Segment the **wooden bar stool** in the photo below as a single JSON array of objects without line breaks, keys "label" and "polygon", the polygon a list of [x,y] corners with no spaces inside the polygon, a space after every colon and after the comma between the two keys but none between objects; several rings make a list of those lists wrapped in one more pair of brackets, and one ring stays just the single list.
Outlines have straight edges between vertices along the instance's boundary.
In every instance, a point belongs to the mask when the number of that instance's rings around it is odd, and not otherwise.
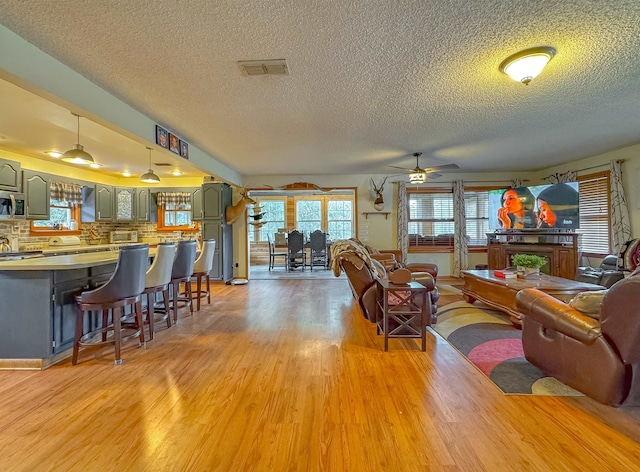
[{"label": "wooden bar stool", "polygon": [[[149,251],[148,243],[121,247],[119,254],[118,261],[113,275],[105,284],[93,290],[83,292],[76,297],[77,307],[77,312],[72,362],[73,366],[77,364],[80,347],[100,346],[111,343],[115,344],[115,359],[114,364],[118,365],[122,363],[121,356],[121,346],[122,342],[138,336],[141,346],[145,344],[142,315],[141,297],[145,284],[145,273],[148,265]],[[92,330],[89,320],[90,332],[84,333],[84,313],[94,311],[102,311],[102,325]],[[130,328],[121,324],[125,306],[134,306],[136,322],[133,328],[133,333],[123,336],[123,330]],[[107,332],[113,331],[112,339],[108,340]],[[111,314],[112,323],[108,323],[109,310]],[[100,340],[95,339],[98,334],[102,335]]]},{"label": "wooden bar stool", "polygon": [[[183,307],[188,306],[190,310],[190,314],[193,315],[192,293],[190,280],[194,270],[194,265],[196,257],[196,240],[185,241],[179,241],[177,247],[176,256],[173,263],[170,283],[172,288],[171,305],[171,309],[173,310],[174,320],[177,324],[178,309]],[[185,296],[180,297],[180,284],[185,283]]]},{"label": "wooden bar stool", "polygon": [[[171,327],[171,315],[169,295],[169,285],[171,277],[176,250],[176,243],[158,243],[157,250],[153,263],[146,273],[145,287],[143,293],[147,298],[147,321],[149,325],[149,339],[153,341],[154,335],[154,331],[155,313],[162,313],[163,317],[160,321],[166,319],[167,328]],[[155,309],[155,300],[157,292],[162,292],[163,296],[164,307],[162,311]]]},{"label": "wooden bar stool", "polygon": [[[213,266],[213,261],[216,243],[216,239],[210,239],[203,242],[203,248],[198,258],[195,262],[193,276],[196,280],[196,299],[197,306],[196,310],[200,311],[201,298],[207,297],[207,303],[211,304],[210,293],[210,279],[209,274]],[[206,283],[206,291],[202,292],[202,278],[205,277]]]}]

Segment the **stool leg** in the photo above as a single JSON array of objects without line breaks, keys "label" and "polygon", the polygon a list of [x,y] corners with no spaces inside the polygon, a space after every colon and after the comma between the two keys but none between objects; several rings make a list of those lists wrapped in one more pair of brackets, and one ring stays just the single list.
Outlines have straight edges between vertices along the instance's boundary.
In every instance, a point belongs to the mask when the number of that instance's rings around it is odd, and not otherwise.
[{"label": "stool leg", "polygon": [[163,298],[164,302],[165,312],[167,315],[167,328],[169,328],[172,326],[171,319],[171,313],[169,299],[169,293],[168,284],[167,287],[162,293],[163,293]]},{"label": "stool leg", "polygon": [[200,307],[201,303],[200,301],[202,284],[202,278],[199,274],[197,277],[196,285],[197,297],[197,311],[200,311]]},{"label": "stool leg", "polygon": [[208,273],[207,273],[205,277],[206,279],[207,300],[208,304],[212,303],[211,302],[211,298],[210,293],[211,293],[210,288],[210,277]]},{"label": "stool leg", "polygon": [[193,315],[194,311],[193,306],[193,295],[192,291],[191,282],[189,279],[185,284],[185,289],[186,289],[189,306],[190,310],[190,314]]},{"label": "stool leg", "polygon": [[141,347],[146,347],[146,344],[144,330],[144,324],[142,310],[142,303],[140,299],[135,303],[135,309],[136,323],[140,330],[139,338],[139,342]]},{"label": "stool leg", "polygon": [[75,331],[75,337],[73,350],[72,361],[72,365],[77,365],[79,350],[79,344],[82,337],[83,331],[83,325],[84,311],[77,305],[77,311]]},{"label": "stool leg", "polygon": [[102,341],[106,343],[107,333],[106,329],[108,325],[108,315],[109,311],[107,308],[106,310],[102,310],[102,324],[101,329],[102,327]]},{"label": "stool leg", "polygon": [[154,311],[153,306],[155,302],[155,291],[153,294],[153,304],[152,301],[152,294],[150,293],[147,294],[147,306],[148,304],[147,313],[149,325],[149,339],[152,340],[154,339]]},{"label": "stool leg", "polygon": [[115,357],[114,364],[118,365],[122,364],[121,353],[121,313],[122,307],[113,308],[114,337],[115,343]]},{"label": "stool leg", "polygon": [[178,322],[178,310],[177,299],[179,291],[179,282],[174,282],[172,285],[173,291],[172,296],[172,300],[174,319],[174,323],[177,324]]}]

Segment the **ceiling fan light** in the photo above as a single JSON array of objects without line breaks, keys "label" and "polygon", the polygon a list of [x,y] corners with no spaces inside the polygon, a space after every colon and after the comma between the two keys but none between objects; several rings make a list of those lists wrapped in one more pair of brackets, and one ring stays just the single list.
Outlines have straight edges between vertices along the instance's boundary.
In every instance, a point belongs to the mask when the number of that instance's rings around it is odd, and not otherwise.
[{"label": "ceiling fan light", "polygon": [[412,173],[409,175],[409,179],[410,183],[425,183],[427,179],[427,177],[426,173],[422,172],[415,172],[417,173]]},{"label": "ceiling fan light", "polygon": [[551,47],[538,47],[521,51],[508,57],[500,64],[499,69],[514,80],[528,85],[531,80],[540,74],[549,61],[554,57],[556,50]]},{"label": "ceiling fan light", "polygon": [[93,163],[94,161],[90,154],[83,150],[83,146],[77,143],[72,149],[65,152],[62,156],[61,160],[66,162],[83,165],[88,165]]}]

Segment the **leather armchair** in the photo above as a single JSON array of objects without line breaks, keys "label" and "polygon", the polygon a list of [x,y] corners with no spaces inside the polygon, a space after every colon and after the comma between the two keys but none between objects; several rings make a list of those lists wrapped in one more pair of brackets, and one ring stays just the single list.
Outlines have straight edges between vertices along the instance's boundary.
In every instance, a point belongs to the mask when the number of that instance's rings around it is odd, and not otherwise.
[{"label": "leather armchair", "polygon": [[550,375],[602,403],[615,406],[631,406],[640,405],[640,310],[640,268],[630,276],[613,285],[603,298],[598,319],[587,316],[574,308],[536,289],[522,289],[516,296],[517,305],[523,314],[522,341],[526,359]]},{"label": "leather armchair", "polygon": [[582,282],[590,283],[604,286],[608,288],[618,281],[624,278],[624,273],[618,267],[618,257],[614,255],[608,255],[603,260],[599,268],[587,267],[578,267],[575,277],[575,280]]},{"label": "leather armchair", "polygon": [[380,250],[376,253],[370,251],[370,256],[382,263],[387,271],[397,268],[405,268],[412,272],[425,272],[431,275],[436,282],[438,271],[438,265],[431,263],[414,263],[404,264],[401,250]]}]

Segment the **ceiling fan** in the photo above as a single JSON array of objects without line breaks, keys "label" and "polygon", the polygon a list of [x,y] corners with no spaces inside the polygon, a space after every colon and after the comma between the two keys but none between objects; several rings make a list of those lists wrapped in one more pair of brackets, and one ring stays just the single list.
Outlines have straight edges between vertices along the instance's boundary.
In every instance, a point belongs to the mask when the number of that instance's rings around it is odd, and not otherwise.
[{"label": "ceiling fan", "polygon": [[433,179],[442,176],[437,172],[441,171],[460,168],[457,164],[448,164],[437,166],[429,167],[425,169],[420,168],[418,160],[422,154],[420,151],[412,154],[416,159],[416,167],[413,169],[408,169],[396,166],[390,166],[390,167],[406,171],[405,173],[410,175],[410,183],[422,183],[426,182],[427,178]]}]

